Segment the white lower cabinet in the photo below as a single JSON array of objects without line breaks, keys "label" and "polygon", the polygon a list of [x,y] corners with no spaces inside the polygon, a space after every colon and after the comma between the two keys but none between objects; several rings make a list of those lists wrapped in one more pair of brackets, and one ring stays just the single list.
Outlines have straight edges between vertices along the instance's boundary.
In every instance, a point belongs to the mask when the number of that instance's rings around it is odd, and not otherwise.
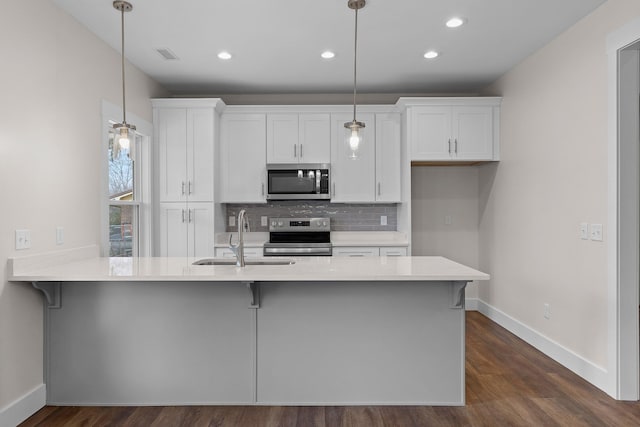
[{"label": "white lower cabinet", "polygon": [[180,203],[167,202],[160,204],[160,212],[159,216],[160,226],[160,256],[177,257],[202,257],[213,256],[214,252],[214,224],[213,203],[208,202]]},{"label": "white lower cabinet", "polygon": [[378,247],[333,247],[333,256],[352,257],[380,256],[380,251]]},{"label": "white lower cabinet", "polygon": [[407,256],[407,247],[402,246],[398,247],[392,247],[384,246],[382,247],[333,247],[333,255],[336,256],[356,257],[377,256]]},{"label": "white lower cabinet", "polygon": [[[245,258],[255,258],[262,257],[263,253],[263,248],[259,247],[245,247],[244,252]],[[215,249],[215,258],[235,258],[235,255],[232,250],[226,247],[219,247]],[[233,245],[237,243],[234,238]]]},{"label": "white lower cabinet", "polygon": [[380,247],[380,256],[407,256],[407,247]]}]

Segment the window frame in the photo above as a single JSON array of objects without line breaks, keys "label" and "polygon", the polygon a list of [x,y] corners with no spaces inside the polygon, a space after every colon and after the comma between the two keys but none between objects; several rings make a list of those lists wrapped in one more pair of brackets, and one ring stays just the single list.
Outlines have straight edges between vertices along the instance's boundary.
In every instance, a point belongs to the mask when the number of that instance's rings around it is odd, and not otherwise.
[{"label": "window frame", "polygon": [[110,250],[109,233],[109,206],[122,206],[131,205],[137,207],[137,212],[134,216],[134,223],[133,256],[151,256],[151,250],[153,243],[151,230],[153,230],[152,217],[152,162],[151,143],[153,126],[149,122],[127,111],[127,116],[137,129],[134,145],[135,152],[134,175],[134,187],[135,201],[115,201],[109,200],[109,131],[113,123],[121,121],[122,113],[122,108],[103,99],[102,103],[101,136],[101,181],[100,204],[101,208],[100,231],[100,252],[102,257],[109,257]]}]

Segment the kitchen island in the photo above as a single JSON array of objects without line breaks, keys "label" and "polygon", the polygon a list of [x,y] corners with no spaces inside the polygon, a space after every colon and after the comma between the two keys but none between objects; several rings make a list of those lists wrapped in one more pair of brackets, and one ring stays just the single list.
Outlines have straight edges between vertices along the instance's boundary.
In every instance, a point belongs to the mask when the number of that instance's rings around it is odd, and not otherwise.
[{"label": "kitchen island", "polygon": [[29,282],[45,295],[45,380],[48,404],[73,405],[273,404],[310,405],[392,404],[403,405],[464,405],[465,371],[464,288],[468,281],[489,279],[488,275],[441,257],[381,257],[359,258],[319,257],[296,258],[293,265],[250,265],[243,268],[228,265],[194,266],[189,258],[102,258],[75,254],[65,258],[13,259],[8,262],[11,281]]}]

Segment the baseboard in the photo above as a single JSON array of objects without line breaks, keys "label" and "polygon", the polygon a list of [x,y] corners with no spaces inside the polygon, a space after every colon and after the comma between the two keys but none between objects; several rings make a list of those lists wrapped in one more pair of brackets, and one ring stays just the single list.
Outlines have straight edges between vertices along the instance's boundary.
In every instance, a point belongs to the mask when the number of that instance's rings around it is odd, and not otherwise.
[{"label": "baseboard", "polygon": [[465,299],[465,310],[468,311],[478,311],[478,301],[480,301],[476,298],[469,298]]},{"label": "baseboard", "polygon": [[21,397],[0,410],[0,426],[16,426],[28,418],[43,407],[46,405],[46,388],[45,384],[41,384]]},{"label": "baseboard", "polygon": [[476,300],[476,306],[478,311],[507,330],[545,354],[546,355],[581,377],[608,394],[608,383],[609,385],[608,373],[605,369],[591,362],[540,333],[496,308],[493,307],[481,300]]}]

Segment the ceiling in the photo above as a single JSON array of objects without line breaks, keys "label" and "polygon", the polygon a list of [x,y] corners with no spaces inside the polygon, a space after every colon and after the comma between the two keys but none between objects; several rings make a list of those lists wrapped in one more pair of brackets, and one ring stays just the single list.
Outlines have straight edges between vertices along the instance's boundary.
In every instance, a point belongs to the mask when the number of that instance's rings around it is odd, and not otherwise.
[{"label": "ceiling", "polygon": [[[347,93],[353,90],[354,11],[347,7],[347,0],[180,0],[131,0],[133,11],[125,14],[126,41],[125,52],[128,60],[176,95],[270,94],[315,93]],[[358,12],[358,93],[472,93],[480,90],[607,0],[367,0],[366,6]],[[120,52],[120,13],[113,8],[111,0],[51,0]],[[468,22],[456,29],[446,28],[445,21],[453,16],[461,16]],[[180,59],[167,61],[156,50],[169,48]],[[335,59],[323,60],[319,54],[328,48],[336,52]],[[431,49],[439,51],[440,56],[432,60],[425,59],[422,54]],[[234,56],[228,61],[221,61],[216,55],[225,49]]]}]

